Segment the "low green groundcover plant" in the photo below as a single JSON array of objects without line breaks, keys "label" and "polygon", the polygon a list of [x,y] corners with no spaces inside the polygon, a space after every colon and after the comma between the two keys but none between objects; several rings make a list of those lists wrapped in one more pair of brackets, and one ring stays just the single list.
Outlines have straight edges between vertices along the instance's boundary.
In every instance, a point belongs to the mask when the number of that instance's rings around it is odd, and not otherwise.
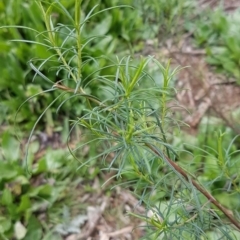
[{"label": "low green groundcover plant", "polygon": [[239,25],[240,13],[239,9],[234,12],[230,14],[225,13],[222,7],[219,7],[213,11],[214,10],[207,9],[205,14],[200,15],[194,22],[189,22],[186,24],[193,33],[194,37],[194,41],[198,47],[205,47],[207,56],[206,60],[210,65],[214,66],[217,71],[223,73],[229,77],[234,77],[239,84],[240,82],[239,58],[240,50],[240,29]]},{"label": "low green groundcover plant", "polygon": [[[48,225],[43,223],[48,219],[50,225],[54,226],[52,222],[60,223],[54,219],[59,219],[63,212],[63,205],[73,203],[71,189],[76,187],[77,184],[83,180],[75,170],[78,165],[74,159],[63,149],[53,150],[49,148],[43,156],[39,158],[37,162],[34,159],[34,155],[39,148],[38,141],[33,141],[29,150],[28,167],[31,168],[31,175],[26,173],[26,166],[24,162],[20,161],[22,157],[20,145],[18,141],[8,132],[4,132],[1,139],[0,166],[0,239],[22,239],[29,240],[34,239],[39,240],[62,239],[57,233],[52,233]],[[37,219],[40,213],[44,213],[44,219]],[[48,232],[43,236],[42,234]],[[62,201],[64,198],[64,203]]]}]

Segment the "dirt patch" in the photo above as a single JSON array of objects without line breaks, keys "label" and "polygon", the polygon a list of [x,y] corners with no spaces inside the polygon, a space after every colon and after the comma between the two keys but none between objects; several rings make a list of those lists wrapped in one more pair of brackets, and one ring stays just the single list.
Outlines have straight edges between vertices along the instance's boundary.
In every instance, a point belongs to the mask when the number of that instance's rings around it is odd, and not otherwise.
[{"label": "dirt patch", "polygon": [[[138,219],[127,215],[128,210],[137,214],[144,214],[145,210],[144,208],[138,205],[138,201],[133,197],[131,193],[127,191],[117,187],[115,191],[111,191],[111,195],[107,197],[107,193],[103,191],[99,191],[101,188],[99,184],[95,184],[98,189],[99,190],[91,194],[85,193],[80,197],[79,202],[82,204],[87,204],[86,213],[86,221],[79,234],[71,234],[66,236],[65,240],[132,240],[141,238],[144,234],[142,226],[146,224],[142,222]],[[94,182],[96,183],[96,179]]]},{"label": "dirt patch", "polygon": [[[189,124],[192,129],[197,129],[198,126],[203,116],[209,114],[216,116],[224,120],[227,126],[231,127],[236,133],[240,133],[239,121],[234,120],[233,114],[234,110],[240,107],[240,85],[237,84],[235,79],[216,73],[214,68],[207,64],[205,60],[206,57],[205,50],[193,48],[192,39],[192,33],[182,34],[180,41],[176,43],[175,39],[170,39],[158,50],[151,48],[151,41],[146,47],[147,55],[154,55],[159,59],[172,59],[172,63],[173,67],[181,66],[182,67],[188,66],[180,71],[177,76],[176,86],[175,86],[178,91],[176,95],[179,105],[187,109],[190,113],[190,114],[186,111],[182,111],[182,120],[188,124]],[[228,0],[226,1],[221,1],[225,11],[230,13],[240,7],[240,0]],[[211,0],[203,0],[199,2],[199,7],[203,8],[207,8],[209,7],[213,9],[220,5],[219,1]]]},{"label": "dirt patch", "polygon": [[179,103],[190,111],[191,115],[189,116],[185,116],[185,120],[191,127],[196,128],[204,115],[208,112],[222,118],[229,126],[236,130],[236,127],[232,117],[232,111],[240,106],[240,86],[235,83],[234,79],[229,79],[222,75],[216,74],[212,68],[206,64],[204,54],[196,54],[194,50],[188,46],[188,51],[186,52],[183,47],[179,53],[169,51],[169,57],[173,59],[175,65],[186,66],[190,66],[179,71],[176,87],[179,91],[176,96]]},{"label": "dirt patch", "polygon": [[223,7],[226,12],[229,12],[234,11],[238,8],[240,7],[240,1],[238,0],[225,0],[221,1],[217,0],[199,0],[199,6],[206,8],[207,7],[213,8],[218,7],[221,3]]}]

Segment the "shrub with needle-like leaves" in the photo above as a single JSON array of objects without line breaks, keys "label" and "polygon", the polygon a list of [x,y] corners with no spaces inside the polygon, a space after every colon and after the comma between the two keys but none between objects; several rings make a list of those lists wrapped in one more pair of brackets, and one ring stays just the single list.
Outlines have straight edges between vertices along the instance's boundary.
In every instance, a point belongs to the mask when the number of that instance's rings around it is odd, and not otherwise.
[{"label": "shrub with needle-like leaves", "polygon": [[[235,233],[230,225],[225,224],[222,219],[223,215],[236,227],[240,230],[240,224],[229,210],[223,207],[202,185],[193,174],[180,166],[177,150],[173,147],[168,139],[174,128],[178,127],[177,120],[172,118],[168,103],[175,91],[170,85],[171,80],[178,70],[170,71],[170,62],[164,67],[152,56],[135,61],[129,57],[110,59],[106,56],[102,56],[110,63],[104,66],[98,64],[98,59],[84,55],[84,48],[99,36],[84,38],[82,32],[86,23],[98,14],[125,6],[113,7],[96,12],[96,6],[83,18],[81,14],[81,0],[75,0],[75,16],[73,17],[59,1],[53,1],[45,10],[46,2],[37,1],[41,10],[46,26],[46,32],[38,32],[34,29],[29,29],[35,31],[39,41],[30,43],[44,45],[52,54],[49,58],[29,61],[31,67],[40,77],[52,85],[44,93],[55,91],[59,91],[59,95],[47,108],[38,119],[30,135],[29,142],[39,120],[52,105],[59,99],[64,99],[58,108],[59,110],[65,102],[75,99],[80,99],[86,105],[80,116],[72,122],[72,129],[79,125],[83,128],[86,135],[85,142],[81,143],[76,149],[70,149],[71,154],[75,156],[77,151],[87,145],[101,149],[101,152],[81,163],[80,167],[88,166],[92,161],[102,159],[105,165],[105,170],[115,171],[115,178],[123,177],[123,184],[130,187],[151,215],[130,214],[142,219],[146,222],[147,231],[146,238],[151,239],[209,239],[213,233],[215,239],[235,239]],[[50,63],[54,57],[54,63],[53,70],[62,78],[57,82],[53,82],[40,70],[45,63]],[[52,20],[52,11],[57,8],[64,13],[71,25],[58,24],[55,26]],[[154,64],[159,69],[159,76],[164,80],[161,85],[157,83],[147,69]],[[94,66],[96,70],[86,76],[81,73],[90,65]],[[98,86],[99,92],[94,95],[90,93],[89,88]],[[161,195],[160,202],[153,198],[157,195]]]}]

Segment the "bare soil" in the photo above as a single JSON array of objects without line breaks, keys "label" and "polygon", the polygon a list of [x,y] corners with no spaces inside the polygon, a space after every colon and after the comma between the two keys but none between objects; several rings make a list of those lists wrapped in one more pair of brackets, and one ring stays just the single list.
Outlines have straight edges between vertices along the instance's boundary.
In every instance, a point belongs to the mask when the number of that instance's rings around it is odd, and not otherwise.
[{"label": "bare soil", "polygon": [[[201,49],[197,49],[193,46],[191,33],[182,36],[180,41],[176,43],[175,39],[169,39],[164,46],[159,49],[157,54],[155,49],[151,48],[148,44],[147,48],[148,54],[157,55],[158,58],[163,59],[172,59],[172,63],[173,67],[186,67],[179,72],[177,76],[176,86],[175,86],[178,91],[176,95],[176,101],[190,112],[182,111],[182,120],[190,126],[190,132],[195,133],[197,132],[197,128],[203,117],[207,114],[216,116],[222,119],[226,125],[233,129],[238,135],[240,132],[240,121],[233,118],[232,113],[240,107],[240,85],[237,84],[235,79],[229,78],[223,75],[216,73],[215,69],[207,64],[205,60],[205,50]],[[227,0],[223,1],[215,0],[199,0],[199,8],[203,9],[210,7],[214,10],[221,2],[223,7],[227,14],[231,14],[235,10],[240,7],[240,0]]]}]

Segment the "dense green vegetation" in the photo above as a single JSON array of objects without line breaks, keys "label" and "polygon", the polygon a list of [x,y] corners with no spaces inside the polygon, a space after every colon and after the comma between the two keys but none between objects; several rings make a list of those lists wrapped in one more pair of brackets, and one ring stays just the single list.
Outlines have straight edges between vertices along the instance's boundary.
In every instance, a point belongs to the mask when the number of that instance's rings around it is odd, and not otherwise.
[{"label": "dense green vegetation", "polygon": [[[26,1],[20,0],[10,1],[4,0],[0,5],[0,39],[1,70],[0,83],[0,127],[1,141],[0,164],[0,238],[5,239],[63,239],[63,235],[71,234],[69,222],[77,216],[86,217],[86,205],[78,203],[79,194],[95,191],[91,185],[93,180],[99,178],[102,185],[105,180],[101,171],[112,172],[113,184],[104,190],[106,195],[111,194],[110,187],[118,185],[131,189],[137,198],[147,210],[151,210],[153,214],[150,218],[133,212],[128,214],[145,221],[147,226],[144,232],[146,239],[228,239],[238,239],[240,234],[232,225],[226,224],[233,217],[232,224],[240,222],[239,153],[239,141],[236,131],[226,126],[223,120],[210,116],[205,116],[200,123],[197,136],[190,135],[180,129],[183,124],[168,104],[175,97],[174,81],[180,69],[171,67],[169,59],[161,58],[160,62],[151,56],[139,58],[144,52],[146,40],[153,40],[154,52],[166,44],[169,39],[177,43],[183,34],[193,32],[192,44],[206,50],[206,61],[222,73],[233,78],[239,83],[240,31],[238,21],[240,15],[238,11],[229,17],[221,8],[212,13],[207,9],[199,12],[195,1],[182,0],[158,1],[118,1],[64,1]],[[200,189],[208,190],[227,209],[226,213],[206,195]],[[53,146],[54,140],[61,142],[56,150]],[[174,166],[175,161],[180,168]]]}]

